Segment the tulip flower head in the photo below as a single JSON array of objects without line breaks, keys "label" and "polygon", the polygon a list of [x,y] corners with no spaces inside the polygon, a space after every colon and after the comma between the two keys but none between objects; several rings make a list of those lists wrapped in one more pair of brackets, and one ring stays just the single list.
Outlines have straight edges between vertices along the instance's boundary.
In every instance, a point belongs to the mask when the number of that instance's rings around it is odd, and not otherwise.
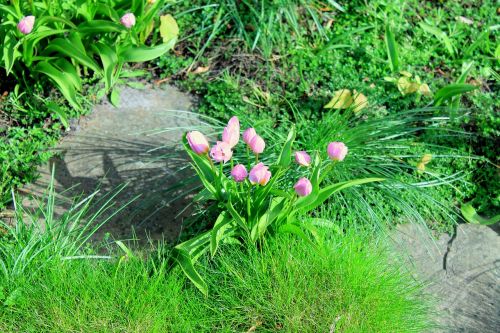
[{"label": "tulip flower head", "polygon": [[249,179],[252,184],[259,184],[263,186],[267,184],[269,181],[271,177],[271,172],[269,171],[267,166],[266,166],[262,163],[258,163],[258,164],[254,166],[251,170],[249,174]]},{"label": "tulip flower head", "polygon": [[20,32],[25,35],[26,35],[32,32],[35,22],[35,16],[27,16],[23,18],[22,18],[20,22],[18,23],[17,27]]},{"label": "tulip flower head", "polygon": [[251,140],[257,135],[255,129],[253,128],[249,128],[245,130],[243,134],[243,138],[244,142],[248,145],[250,145]]},{"label": "tulip flower head", "polygon": [[297,151],[295,154],[295,160],[299,165],[304,166],[310,166],[311,162],[311,158],[307,152],[303,151]]},{"label": "tulip flower head", "polygon": [[227,127],[232,127],[236,128],[239,133],[240,129],[240,123],[238,117],[234,116],[229,119]]},{"label": "tulip flower head", "polygon": [[229,144],[225,142],[221,141],[217,141],[217,145],[213,146],[210,152],[210,156],[217,162],[224,163],[228,162],[231,158],[233,153]]},{"label": "tulip flower head", "polygon": [[259,135],[255,135],[251,140],[249,144],[250,149],[256,154],[259,154],[263,152],[265,148],[265,142]]},{"label": "tulip flower head", "polygon": [[298,195],[302,197],[308,196],[312,191],[312,185],[310,181],[306,178],[300,178],[294,186],[295,191],[297,194]]},{"label": "tulip flower head", "polygon": [[203,134],[198,131],[191,131],[193,132],[188,132],[186,135],[187,140],[191,148],[195,153],[199,155],[206,154],[209,150],[209,145],[207,140],[204,136]]},{"label": "tulip flower head", "polygon": [[128,29],[135,25],[136,21],[135,15],[132,13],[126,13],[125,16],[124,14],[120,20],[121,24],[127,28]]},{"label": "tulip flower head", "polygon": [[239,182],[243,182],[246,178],[248,174],[247,170],[245,166],[241,164],[235,165],[231,172],[231,176],[233,177],[234,181]]},{"label": "tulip flower head", "polygon": [[348,149],[346,145],[342,142],[330,142],[327,148],[328,157],[334,161],[343,161],[348,152]]},{"label": "tulip flower head", "polygon": [[222,136],[222,141],[226,143],[232,148],[237,145],[237,144],[239,140],[239,127],[233,126],[228,125],[228,126],[224,128]]}]

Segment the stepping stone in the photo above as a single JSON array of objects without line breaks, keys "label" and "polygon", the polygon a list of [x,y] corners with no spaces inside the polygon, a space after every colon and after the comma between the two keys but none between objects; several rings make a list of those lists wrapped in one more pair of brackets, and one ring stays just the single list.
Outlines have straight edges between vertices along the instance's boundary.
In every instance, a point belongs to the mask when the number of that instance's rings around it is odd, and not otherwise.
[{"label": "stepping stone", "polygon": [[500,238],[497,230],[485,226],[466,224],[459,225],[455,236],[443,235],[434,240],[424,227],[413,224],[400,225],[393,237],[398,251],[408,265],[412,265],[419,280],[428,283],[427,290],[437,300],[437,322],[442,327],[435,332],[458,332],[477,333],[500,332]]},{"label": "stepping stone", "polygon": [[[115,108],[108,101],[95,106],[91,114],[74,122],[69,133],[65,136],[55,149],[59,154],[48,163],[39,168],[41,176],[39,180],[20,191],[38,197],[42,195],[50,183],[52,166],[55,168],[55,188],[59,198],[56,211],[60,214],[70,207],[70,198],[80,195],[89,195],[98,189],[97,200],[115,192],[116,188],[124,184],[129,184],[115,197],[116,205],[108,214],[115,212],[120,207],[126,206],[122,211],[105,224],[96,236],[99,240],[107,232],[117,239],[130,238],[134,233],[142,240],[147,238],[173,240],[179,233],[183,219],[189,215],[185,208],[192,200],[186,193],[191,187],[182,186],[170,192],[166,190],[180,184],[184,178],[191,175],[186,158],[179,149],[184,132],[195,126],[200,126],[201,122],[190,110],[193,102],[191,97],[170,86],[159,88],[148,88],[141,90],[126,87],[121,90],[120,107]],[[25,204],[34,205],[33,201],[25,200]],[[127,205],[132,199],[136,200]]]}]

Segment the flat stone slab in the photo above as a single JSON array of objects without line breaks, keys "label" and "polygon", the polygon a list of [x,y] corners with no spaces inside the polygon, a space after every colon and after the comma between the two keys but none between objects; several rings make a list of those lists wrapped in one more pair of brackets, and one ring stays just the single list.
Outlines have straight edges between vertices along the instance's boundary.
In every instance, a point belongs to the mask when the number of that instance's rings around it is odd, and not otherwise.
[{"label": "flat stone slab", "polygon": [[[115,197],[116,205],[108,214],[115,212],[120,207],[127,205],[124,210],[104,225],[96,237],[109,233],[117,239],[130,238],[134,231],[139,239],[146,239],[146,234],[153,239],[173,239],[178,235],[183,219],[188,215],[185,209],[190,203],[187,193],[190,186],[171,189],[186,177],[188,163],[179,149],[183,133],[192,127],[203,125],[193,113],[188,112],[192,106],[192,97],[170,86],[159,88],[134,89],[126,87],[122,89],[120,107],[115,108],[108,101],[95,106],[93,111],[89,116],[83,117],[72,124],[72,130],[65,136],[56,149],[60,153],[46,165],[39,167],[41,178],[21,191],[38,197],[43,194],[50,182],[52,167],[55,167],[55,188],[58,195],[57,211],[63,212],[71,205],[68,199],[82,194],[88,196],[98,189],[97,200],[113,193],[123,184],[129,184]],[[28,205],[33,204],[25,200]]]},{"label": "flat stone slab", "polygon": [[393,237],[398,251],[408,265],[412,265],[419,280],[426,282],[428,292],[435,297],[437,304],[436,319],[441,328],[435,332],[479,332],[484,333],[500,331],[500,240],[497,230],[485,226],[466,224],[458,225],[456,236],[442,235],[437,239],[432,237],[424,227],[413,224],[406,224],[398,227]]}]

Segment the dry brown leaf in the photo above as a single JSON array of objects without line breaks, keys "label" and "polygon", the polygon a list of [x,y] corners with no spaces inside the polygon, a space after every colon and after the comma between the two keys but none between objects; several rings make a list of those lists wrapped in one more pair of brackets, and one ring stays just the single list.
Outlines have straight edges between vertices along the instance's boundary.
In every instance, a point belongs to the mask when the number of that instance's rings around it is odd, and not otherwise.
[{"label": "dry brown leaf", "polygon": [[209,71],[210,67],[211,66],[201,66],[197,67],[194,71],[191,72],[194,74],[201,74],[206,72]]}]

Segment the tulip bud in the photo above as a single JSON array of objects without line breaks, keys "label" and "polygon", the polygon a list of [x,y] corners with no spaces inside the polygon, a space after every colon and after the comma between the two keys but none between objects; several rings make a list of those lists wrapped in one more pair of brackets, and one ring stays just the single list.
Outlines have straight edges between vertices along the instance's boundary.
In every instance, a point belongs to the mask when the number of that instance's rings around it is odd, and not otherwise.
[{"label": "tulip bud", "polygon": [[245,130],[243,134],[243,139],[246,144],[250,145],[250,143],[253,138],[253,137],[257,135],[255,129],[253,128],[249,128]]},{"label": "tulip bud", "polygon": [[330,142],[327,148],[327,151],[329,158],[335,161],[343,161],[348,152],[348,149],[346,145],[342,142]]},{"label": "tulip bud", "polygon": [[244,165],[240,164],[239,164],[235,166],[234,167],[231,172],[231,176],[233,177],[234,181],[238,182],[242,182],[246,179],[247,175],[248,175],[247,170]]},{"label": "tulip bud", "polygon": [[186,135],[187,140],[191,148],[195,153],[200,155],[202,154],[206,154],[209,150],[209,146],[208,142],[204,136],[203,134],[198,131],[191,131],[193,132],[188,132]]},{"label": "tulip bud", "polygon": [[124,14],[120,20],[120,21],[122,25],[129,29],[133,26],[135,25],[136,21],[135,15],[132,13],[126,13],[125,16]]},{"label": "tulip bud", "polygon": [[27,16],[23,18],[22,18],[20,22],[18,23],[17,27],[20,32],[25,35],[26,35],[32,32],[34,26],[35,20],[35,16]]},{"label": "tulip bud", "polygon": [[308,196],[312,191],[312,185],[310,181],[306,178],[300,178],[294,186],[295,191],[297,194],[298,195],[302,197]]},{"label": "tulip bud", "polygon": [[225,142],[221,141],[217,141],[217,145],[213,146],[210,152],[211,157],[217,162],[221,162],[225,163],[231,159],[233,153],[231,149],[230,145]]},{"label": "tulip bud", "polygon": [[259,135],[255,135],[251,140],[249,145],[251,150],[256,154],[259,154],[263,152],[265,148],[265,142]]},{"label": "tulip bud", "polygon": [[311,157],[304,151],[297,151],[295,154],[295,160],[299,165],[304,166],[309,166],[311,162]]},{"label": "tulip bud", "polygon": [[254,166],[251,170],[249,174],[249,179],[252,184],[259,184],[263,186],[267,184],[269,181],[271,177],[271,172],[269,171],[267,166],[266,166],[262,163],[258,163],[258,164]]}]

